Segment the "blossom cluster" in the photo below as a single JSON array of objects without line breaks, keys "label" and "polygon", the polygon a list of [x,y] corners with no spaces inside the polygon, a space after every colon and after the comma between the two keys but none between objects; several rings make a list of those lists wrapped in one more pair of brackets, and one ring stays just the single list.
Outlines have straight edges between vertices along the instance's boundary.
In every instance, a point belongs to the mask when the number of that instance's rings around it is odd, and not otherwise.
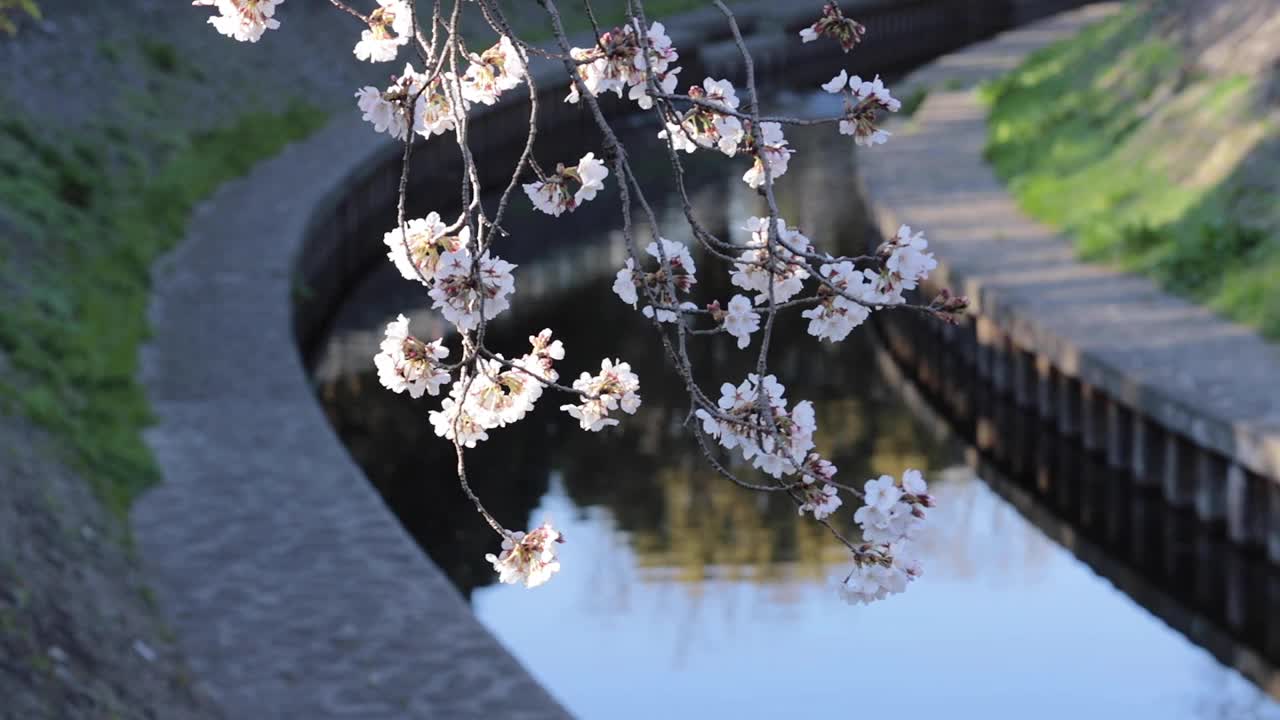
[{"label": "blossom cluster", "polygon": [[922,233],[914,233],[905,225],[879,250],[884,266],[878,270],[868,269],[859,270],[849,260],[825,264],[819,269],[825,283],[818,290],[819,303],[801,314],[809,320],[808,333],[819,338],[837,342],[845,339],[852,329],[863,323],[874,308],[903,304],[902,292],[914,289],[937,265],[932,253],[924,252],[928,245]]},{"label": "blossom cluster", "polygon": [[[666,120],[666,127],[658,134],[661,139],[669,138],[676,149],[691,153],[700,148],[717,150],[729,157],[736,155],[745,136],[743,124],[735,115],[713,109],[703,104],[695,104],[688,112],[675,118]],[[704,79],[703,84],[690,87],[688,93],[691,98],[715,104],[728,111],[737,111],[740,101],[731,82],[727,80],[717,80],[709,77]]]},{"label": "blossom cluster", "polygon": [[577,419],[582,429],[595,432],[620,423],[609,413],[619,410],[633,415],[640,407],[639,380],[627,362],[606,360],[602,360],[600,373],[593,375],[583,372],[573,385],[573,389],[585,395],[580,403],[562,405],[560,409]]},{"label": "blossom cluster", "polygon": [[759,141],[750,130],[749,121],[744,137],[743,150],[753,157],[752,167],[742,176],[743,181],[753,188],[760,188],[766,184],[765,162],[769,163],[767,177],[773,181],[787,172],[791,156],[794,152],[783,134],[780,123],[765,121],[759,124],[760,133]]},{"label": "blossom cluster", "polygon": [[453,112],[453,104],[448,95],[447,73],[432,78],[416,71],[411,64],[406,64],[404,71],[384,91],[372,86],[365,86],[356,92],[357,104],[362,113],[362,119],[372,124],[377,132],[384,132],[399,140],[405,140],[411,130],[425,138],[451,131],[455,128],[456,121]]},{"label": "blossom cluster", "polygon": [[579,159],[578,164],[572,167],[558,166],[555,174],[544,179],[522,186],[535,208],[547,214],[557,217],[567,211],[572,211],[585,202],[595,198],[609,172],[602,161],[595,158],[594,153],[588,153]]},{"label": "blossom cluster", "polygon": [[645,247],[646,253],[659,261],[658,270],[651,272],[645,272],[636,267],[634,260],[628,258],[623,268],[616,273],[613,291],[626,303],[636,307],[639,300],[638,288],[644,288],[647,295],[656,299],[657,307],[647,304],[640,310],[645,317],[654,318],[659,322],[673,323],[678,321],[681,310],[692,310],[698,307],[693,303],[679,300],[682,293],[688,293],[697,282],[696,266],[687,246],[663,237]]},{"label": "blossom cluster", "polygon": [[192,6],[212,6],[220,13],[207,20],[220,33],[241,42],[257,42],[267,30],[279,28],[280,24],[274,17],[276,7],[285,0],[193,0]]},{"label": "blossom cluster", "polygon": [[874,301],[874,285],[863,272],[856,271],[852,262],[845,261],[824,266],[819,270],[832,289],[825,285],[819,289],[820,303],[802,313],[802,317],[809,319],[808,332],[818,338],[838,342],[844,340],[853,329],[864,322],[869,317],[871,310],[867,303]]},{"label": "blossom cluster", "polygon": [[560,564],[556,559],[555,544],[564,542],[563,537],[549,523],[545,523],[527,533],[518,531],[507,533],[503,540],[500,553],[496,556],[490,553],[485,556],[499,574],[499,581],[508,584],[522,583],[528,588],[536,587],[546,582],[552,575],[560,570]]},{"label": "blossom cluster", "polygon": [[374,358],[380,382],[383,386],[397,393],[408,391],[410,397],[419,398],[425,392],[434,396],[439,394],[442,385],[447,384],[452,376],[441,367],[439,361],[448,356],[450,350],[438,339],[426,344],[408,333],[409,320],[402,314],[387,326],[384,339],[380,345],[380,351]]},{"label": "blossom cluster", "polygon": [[491,319],[509,307],[509,298],[514,289],[513,265],[484,251],[474,263],[469,245],[470,227],[464,226],[455,234],[451,234],[436,212],[432,212],[426,218],[407,220],[403,233],[399,228],[386,233],[383,239],[388,248],[388,257],[405,279],[418,281],[428,286],[434,309],[439,309],[448,321],[465,331],[477,327],[481,319]]},{"label": "blossom cluster", "polygon": [[465,114],[473,103],[493,105],[504,91],[517,87],[525,76],[526,68],[520,54],[508,38],[503,36],[498,43],[481,54],[469,56],[470,66],[460,78],[449,72],[442,72],[432,75],[417,72],[411,64],[383,90],[367,85],[354,93],[364,120],[373,124],[376,132],[384,132],[399,140],[407,139],[410,130],[427,139],[454,130],[457,122],[455,111]]},{"label": "blossom cluster", "polygon": [[871,81],[864,81],[858,75],[850,76],[842,69],[836,76],[821,86],[824,91],[833,94],[842,94],[845,99],[844,118],[840,120],[838,127],[841,134],[853,136],[857,145],[868,147],[886,143],[891,134],[876,125],[879,111],[897,112],[901,107],[901,102],[893,97],[878,75]]},{"label": "blossom cluster", "polygon": [[883,260],[883,269],[875,275],[877,298],[883,301],[876,303],[886,305],[903,303],[902,292],[916,289],[921,280],[927,279],[929,273],[937,267],[937,262],[932,253],[924,251],[929,245],[922,232],[913,232],[908,225],[901,225],[897,233],[880,247],[878,254]]},{"label": "blossom cluster", "polygon": [[866,32],[866,28],[858,22],[844,16],[838,5],[834,2],[829,2],[823,6],[821,17],[811,25],[801,30],[799,35],[804,43],[812,42],[823,36],[831,37],[839,42],[843,50],[846,54],[861,41]]},{"label": "blossom cluster", "polygon": [[925,518],[925,509],[934,505],[933,498],[928,494],[926,481],[918,470],[907,469],[900,480],[888,475],[866,481],[864,488],[864,505],[855,512],[854,519],[861,528],[865,543],[853,569],[839,587],[840,595],[850,604],[869,603],[904,591],[908,583],[922,575],[921,566],[911,553],[910,543],[917,538]]},{"label": "blossom cluster", "polygon": [[[635,19],[632,24],[601,33],[596,44],[589,48],[571,48],[570,55],[578,64],[576,72],[581,83],[593,97],[611,91],[620,97],[625,93],[644,110],[653,106],[653,97],[650,93],[648,81],[651,75],[656,87],[663,93],[671,93],[675,88],[680,67],[672,66],[679,56],[661,22],[651,23],[642,40],[639,30],[640,23]],[[581,96],[577,82],[572,82],[566,102],[579,103]]]},{"label": "blossom cluster", "polygon": [[689,110],[668,118],[658,137],[669,140],[674,149],[692,153],[699,149],[714,149],[729,157],[741,154],[752,158],[753,165],[743,176],[743,181],[754,188],[762,187],[765,181],[764,162],[769,164],[769,176],[776,179],[786,173],[793,150],[786,139],[779,122],[763,121],[759,127],[759,139],[753,131],[751,119],[741,119],[737,112],[740,102],[732,83],[725,79],[719,80],[707,77],[701,86],[693,85],[687,93],[695,102]]},{"label": "blossom cluster", "polygon": [[508,363],[501,355],[477,360],[474,371],[464,371],[452,387],[449,397],[444,400],[440,410],[428,413],[436,435],[468,447],[475,447],[477,443],[488,439],[488,430],[507,426],[524,418],[541,396],[546,383],[559,380],[553,364],[566,356],[560,340],[553,340],[551,330],[545,329],[529,339],[532,351]]},{"label": "blossom cluster", "polygon": [[358,60],[373,62],[387,62],[395,59],[401,46],[408,44],[413,34],[413,19],[411,10],[406,0],[379,0],[379,6],[367,17],[368,28],[362,31],[361,38],[352,51]]},{"label": "blossom cluster", "polygon": [[755,311],[751,302],[748,298],[740,294],[735,294],[728,303],[726,308],[722,310],[717,300],[709,306],[710,313],[713,319],[720,323],[727,333],[736,338],[738,347],[742,349],[746,348],[750,343],[751,334],[759,329],[761,318],[759,313]]},{"label": "blossom cluster", "polygon": [[406,280],[417,281],[429,285],[433,282],[441,256],[446,253],[459,251],[468,246],[470,239],[470,228],[464,225],[452,234],[436,212],[431,212],[424,218],[406,220],[404,232],[397,228],[385,233],[383,240],[388,248],[388,257]]},{"label": "blossom cluster", "polygon": [[806,461],[799,491],[802,501],[798,506],[798,514],[811,513],[815,520],[822,520],[831,515],[842,505],[842,500],[839,496],[837,487],[830,483],[837,470],[835,466],[815,453],[810,453]]},{"label": "blossom cluster", "polygon": [[813,252],[812,242],[797,229],[789,226],[783,218],[777,218],[775,224],[775,241],[771,247],[768,218],[750,217],[743,228],[752,234],[746,245],[748,249],[739,256],[730,279],[733,284],[746,290],[756,292],[755,303],[762,304],[769,302],[771,291],[774,302],[786,302],[803,290],[804,282],[810,275],[803,254]]},{"label": "blossom cluster", "polygon": [[722,384],[717,413],[700,407],[695,414],[702,422],[702,431],[728,450],[738,449],[744,461],[750,461],[754,467],[775,478],[801,472],[814,445],[813,436],[816,429],[816,418],[811,401],[802,401],[788,409],[784,386],[772,375],[760,376],[752,372],[740,385]]}]

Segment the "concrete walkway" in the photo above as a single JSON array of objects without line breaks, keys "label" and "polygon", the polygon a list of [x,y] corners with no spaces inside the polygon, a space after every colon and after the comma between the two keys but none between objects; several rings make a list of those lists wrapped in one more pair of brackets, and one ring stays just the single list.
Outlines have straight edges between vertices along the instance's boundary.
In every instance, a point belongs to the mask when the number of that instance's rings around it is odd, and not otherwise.
[{"label": "concrete walkway", "polygon": [[[167,481],[138,500],[132,512],[133,530],[162,606],[172,612],[197,677],[230,718],[559,718],[567,715],[478,621],[448,580],[399,525],[337,439],[314,398],[294,342],[289,292],[297,253],[314,212],[370,156],[370,130],[356,116],[260,165],[248,178],[228,184],[196,212],[183,245],[156,265],[151,319],[155,338],[144,354],[143,380],[158,421],[146,436]],[[421,481],[440,480],[424,467]]]},{"label": "concrete walkway", "polygon": [[993,325],[1018,349],[1033,353],[1064,376],[1075,378],[1164,429],[1226,458],[1231,464],[1277,482],[1280,477],[1280,351],[1247,328],[1225,321],[1203,308],[1162,292],[1149,280],[1076,259],[1069,240],[1025,216],[982,158],[986,138],[985,111],[972,86],[1017,66],[1028,54],[1114,12],[1116,4],[1088,6],[1002,35],[934,62],[894,88],[898,95],[907,96],[910,84],[928,86],[930,93],[913,118],[897,126],[891,143],[860,155],[860,173],[883,233],[892,234],[901,222],[924,231],[941,264],[934,280],[974,300],[974,314]]}]

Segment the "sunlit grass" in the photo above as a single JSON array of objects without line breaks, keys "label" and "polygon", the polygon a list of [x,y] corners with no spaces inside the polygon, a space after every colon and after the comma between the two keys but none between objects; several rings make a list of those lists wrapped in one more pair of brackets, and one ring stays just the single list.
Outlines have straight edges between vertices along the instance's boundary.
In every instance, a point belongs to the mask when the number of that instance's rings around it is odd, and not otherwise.
[{"label": "sunlit grass", "polygon": [[1171,291],[1196,299],[1233,318],[1253,325],[1272,338],[1280,337],[1280,244],[1274,234],[1274,219],[1243,210],[1257,205],[1256,192],[1227,173],[1213,182],[1197,182],[1198,167],[1215,147],[1234,157],[1230,143],[1257,136],[1237,131],[1248,119],[1246,101],[1253,84],[1248,77],[1214,78],[1189,76],[1178,48],[1150,33],[1151,19],[1134,7],[1032,56],[1024,65],[983,90],[990,107],[987,158],[1029,214],[1063,228],[1075,237],[1081,256],[1151,275]]},{"label": "sunlit grass", "polygon": [[170,155],[158,165],[103,156],[95,137],[60,145],[44,140],[26,119],[7,117],[0,125],[0,207],[5,208],[0,233],[0,284],[18,290],[0,306],[0,342],[16,381],[0,386],[4,404],[60,435],[109,507],[119,512],[157,477],[155,466],[140,436],[151,417],[143,392],[136,381],[138,348],[148,335],[146,312],[151,262],[181,239],[191,208],[225,181],[243,174],[257,161],[317,129],[325,120],[322,112],[299,104],[280,113],[249,113],[227,128],[177,137]]}]

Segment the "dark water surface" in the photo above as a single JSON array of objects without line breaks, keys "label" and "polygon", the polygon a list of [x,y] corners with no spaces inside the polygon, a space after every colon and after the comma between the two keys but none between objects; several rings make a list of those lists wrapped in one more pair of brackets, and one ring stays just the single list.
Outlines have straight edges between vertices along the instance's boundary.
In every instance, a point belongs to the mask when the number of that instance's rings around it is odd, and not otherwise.
[{"label": "dark water surface", "polygon": [[[798,315],[779,325],[771,362],[793,400],[814,399],[818,416],[817,446],[848,483],[914,466],[925,470],[938,502],[921,549],[926,574],[905,594],[866,608],[843,605],[827,583],[847,568],[847,553],[820,526],[799,520],[791,503],[733,488],[708,469],[681,424],[689,408],[649,326],[609,290],[624,253],[616,226],[616,196],[611,191],[559,221],[532,214],[521,197],[498,255],[523,265],[516,272],[518,307],[492,324],[487,342],[496,350],[520,354],[529,335],[551,326],[568,348],[560,376],[570,380],[608,356],[628,360],[641,378],[644,406],[615,429],[597,434],[582,433],[549,393],[523,423],[497,432],[468,457],[474,486],[504,524],[520,528],[550,517],[566,536],[560,573],[537,591],[500,585],[484,557],[498,542],[462,495],[453,476],[452,447],[433,435],[426,416],[439,399],[410,400],[380,388],[371,361],[386,322],[403,311],[420,337],[443,330],[424,297],[388,265],[375,270],[350,297],[314,363],[319,392],[338,433],[404,524],[471,602],[479,618],[573,714],[586,718],[819,717],[972,718],[1280,718],[1280,678],[1276,672],[1280,583],[1263,563],[1210,553],[1195,562],[1243,572],[1244,611],[1198,610],[1195,599],[1181,600],[1180,578],[1152,580],[1132,560],[1130,544],[1093,543],[1080,502],[1059,506],[982,458],[963,422],[945,425],[892,366],[867,327],[836,347],[807,336]],[[856,190],[850,144],[828,131],[787,133],[799,152],[779,184],[783,215],[825,248],[837,240],[852,249],[863,239],[867,221]],[[691,182],[696,210],[709,227],[722,234],[764,208],[740,178],[740,162],[700,164]],[[696,344],[694,358],[710,387],[746,376],[755,355],[721,338]],[[664,157],[646,128],[631,151],[651,192],[664,186]],[[700,255],[698,298],[732,296],[727,271]],[[1078,494],[1099,476],[1087,461],[1068,465],[1054,483]],[[664,196],[658,209],[668,238],[686,240],[675,199]],[[1148,500],[1106,496],[1113,519]],[[1189,542],[1196,532],[1171,522],[1170,548]],[[1081,451],[1061,445],[1057,456],[1069,461]],[[850,527],[853,507],[845,506],[836,518]],[[1035,423],[1012,420],[1023,435]]]}]

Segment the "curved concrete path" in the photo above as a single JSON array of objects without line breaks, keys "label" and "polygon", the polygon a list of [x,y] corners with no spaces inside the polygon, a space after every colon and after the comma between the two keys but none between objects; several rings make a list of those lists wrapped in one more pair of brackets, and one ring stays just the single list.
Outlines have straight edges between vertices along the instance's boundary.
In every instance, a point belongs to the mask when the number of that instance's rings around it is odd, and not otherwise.
[{"label": "curved concrete path", "polygon": [[[314,211],[370,156],[371,132],[356,116],[258,166],[248,178],[227,184],[196,211],[184,243],[155,266],[151,321],[155,338],[144,352],[142,377],[158,423],[146,434],[166,481],[138,500],[131,515],[134,533],[162,604],[181,633],[194,673],[230,718],[559,718],[567,715],[481,625],[448,580],[399,525],[334,434],[315,399],[294,342],[289,292],[297,254]],[[433,481],[424,467],[422,482]]]}]

